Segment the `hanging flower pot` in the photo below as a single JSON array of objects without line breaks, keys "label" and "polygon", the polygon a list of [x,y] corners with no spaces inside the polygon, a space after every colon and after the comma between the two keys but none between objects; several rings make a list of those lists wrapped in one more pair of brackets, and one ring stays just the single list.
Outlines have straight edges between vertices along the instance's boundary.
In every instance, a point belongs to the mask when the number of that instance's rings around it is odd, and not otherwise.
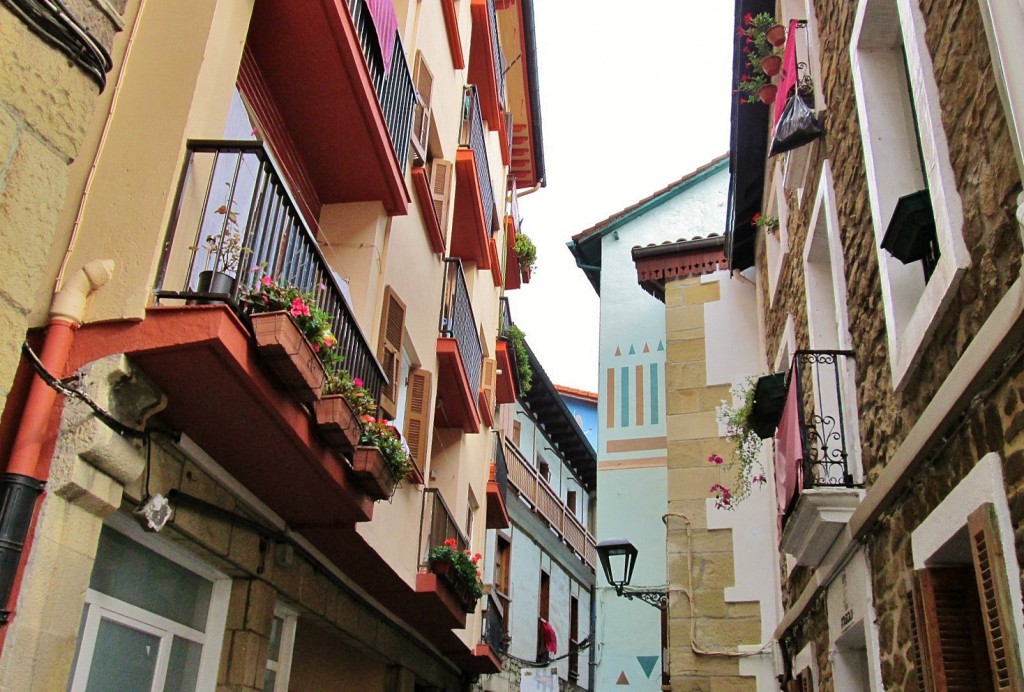
[{"label": "hanging flower pot", "polygon": [[776,47],[780,47],[785,43],[786,37],[786,30],[784,26],[776,23],[765,32],[765,38],[770,44]]},{"label": "hanging flower pot", "polygon": [[769,55],[761,60],[761,68],[769,77],[773,77],[778,74],[781,69],[782,64],[782,60],[779,56],[773,55]]},{"label": "hanging flower pot", "polygon": [[766,84],[758,89],[758,96],[762,103],[770,106],[774,101],[777,94],[777,86],[773,84]]},{"label": "hanging flower pot", "polygon": [[293,319],[286,311],[256,313],[250,316],[256,347],[263,360],[274,373],[284,389],[293,395],[297,400],[308,403],[319,399],[325,379],[325,371],[318,356]]},{"label": "hanging flower pot", "polygon": [[331,448],[344,453],[350,453],[354,448],[359,438],[361,428],[349,404],[341,394],[326,395],[318,401],[313,402],[314,414],[318,433],[326,445]]},{"label": "hanging flower pot", "polygon": [[361,445],[356,447],[352,461],[353,473],[364,492],[375,500],[389,499],[395,490],[396,483],[379,448]]}]

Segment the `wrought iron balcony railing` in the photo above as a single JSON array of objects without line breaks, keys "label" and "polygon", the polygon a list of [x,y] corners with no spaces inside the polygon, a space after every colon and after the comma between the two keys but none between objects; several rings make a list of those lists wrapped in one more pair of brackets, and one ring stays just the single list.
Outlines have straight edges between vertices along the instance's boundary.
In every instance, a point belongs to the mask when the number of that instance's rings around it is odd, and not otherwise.
[{"label": "wrought iron balcony railing", "polygon": [[442,545],[449,539],[455,539],[457,550],[461,552],[469,549],[469,541],[458,525],[439,490],[435,488],[425,488],[423,495],[423,506],[421,518],[421,535],[420,568],[429,565],[429,553],[431,548]]},{"label": "wrought iron balcony railing", "polygon": [[511,639],[506,630],[504,614],[496,596],[492,593],[488,598],[482,626],[482,641],[490,645],[493,650],[500,653],[507,653]]},{"label": "wrought iron balcony railing", "polygon": [[492,480],[497,484],[502,497],[507,498],[508,474],[508,470],[503,443],[499,432],[495,430],[492,434],[493,438],[493,475]]},{"label": "wrought iron balcony railing", "polygon": [[480,389],[483,350],[464,275],[461,260],[457,258],[447,258],[443,288],[439,330],[442,337],[455,339],[465,368],[470,391],[475,394]]},{"label": "wrought iron balcony railing", "polygon": [[462,129],[460,135],[460,147],[470,147],[474,153],[476,168],[485,220],[485,232],[489,234],[494,231],[495,215],[495,196],[487,158],[485,132],[479,100],[476,87],[471,85],[466,88],[464,93]]},{"label": "wrought iron balcony railing", "polygon": [[411,74],[400,36],[396,35],[391,59],[390,70],[385,74],[383,61],[375,45],[377,41],[369,11],[364,0],[345,0],[355,26],[364,58],[376,93],[399,164],[404,168],[408,156],[415,92]]},{"label": "wrought iron balcony railing", "polygon": [[491,39],[494,63],[496,72],[495,77],[497,88],[497,95],[499,104],[502,110],[504,110],[506,101],[506,79],[507,67],[500,44],[497,15],[495,9],[495,5],[494,0],[487,0],[487,8],[491,21]]},{"label": "wrought iron balcony railing", "polygon": [[508,467],[510,484],[522,498],[526,500],[545,520],[551,528],[590,568],[594,569],[596,562],[596,542],[593,536],[573,512],[558,496],[548,483],[533,466],[529,464],[512,442],[506,438],[505,445],[505,457]]},{"label": "wrought iron balcony railing", "polygon": [[798,407],[803,463],[803,488],[850,487],[856,485],[851,470],[850,458],[854,442],[851,431],[853,392],[848,390],[845,368],[848,357],[852,359],[853,351],[823,350],[799,350],[795,352],[791,377],[796,377]]},{"label": "wrought iron balcony railing", "polygon": [[336,274],[332,271],[260,142],[222,141],[190,141],[154,288],[157,301],[180,299],[202,302],[223,301],[241,314],[239,297],[256,286],[263,277],[314,292],[316,305],[330,315],[332,329],[344,358],[343,365],[354,377],[360,377],[374,396],[378,398],[386,378],[347,303]]}]

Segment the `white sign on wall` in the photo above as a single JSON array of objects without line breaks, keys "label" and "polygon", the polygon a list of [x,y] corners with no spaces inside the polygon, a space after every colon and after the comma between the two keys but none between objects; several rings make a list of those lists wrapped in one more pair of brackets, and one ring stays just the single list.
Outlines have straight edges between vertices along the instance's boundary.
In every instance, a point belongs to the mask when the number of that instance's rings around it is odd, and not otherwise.
[{"label": "white sign on wall", "polygon": [[525,669],[521,671],[521,684],[520,688],[521,692],[559,692],[557,668],[553,668],[549,670],[543,669]]}]

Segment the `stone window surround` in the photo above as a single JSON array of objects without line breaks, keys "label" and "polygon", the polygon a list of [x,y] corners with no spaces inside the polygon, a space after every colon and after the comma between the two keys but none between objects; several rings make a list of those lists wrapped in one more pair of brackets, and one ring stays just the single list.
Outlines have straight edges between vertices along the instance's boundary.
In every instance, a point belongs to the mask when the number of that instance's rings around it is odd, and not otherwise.
[{"label": "stone window surround", "polygon": [[[962,481],[956,485],[911,534],[911,542],[914,570],[927,568],[929,560],[959,533],[966,528],[969,515],[983,504],[992,503],[995,507],[1003,553],[1008,575],[1020,575],[1020,569],[1014,544],[1014,526],[1010,515],[1000,454],[991,452],[981,458]],[[1024,631],[1024,612],[1020,580],[1012,577],[1008,579],[1010,597],[1013,604],[1011,611],[1018,632]],[[1018,653],[1024,659],[1024,650]]]},{"label": "stone window surround", "polygon": [[[144,532],[136,522],[120,512],[116,512],[104,520],[105,525],[164,558],[181,566],[212,582],[212,587],[207,617],[196,689],[213,689],[216,685],[219,673],[221,653],[227,616],[231,586],[231,578],[210,566],[191,553],[154,534]],[[70,671],[72,682],[68,690],[84,689],[89,676],[92,646],[80,640],[84,632],[79,631],[79,647],[86,656],[81,656],[74,670]],[[90,612],[95,608],[106,609],[101,601],[107,597],[98,593],[98,601],[90,588],[85,602],[90,604]]]},{"label": "stone window surround", "polygon": [[[970,257],[962,234],[963,212],[950,161],[948,146],[941,120],[940,100],[932,62],[925,41],[925,24],[918,0],[859,0],[850,46],[850,55],[867,175],[868,190],[881,278],[893,387],[898,391],[906,385],[910,374],[922,357],[925,346],[954,295],[961,276],[970,263]],[[907,318],[900,324],[896,316],[897,291],[893,290],[889,266],[890,256],[879,247],[897,198],[883,179],[900,154],[890,147],[873,144],[890,119],[892,111],[886,108],[887,101],[868,80],[861,53],[871,50],[871,37],[886,19],[895,20],[902,35],[910,81],[910,95],[916,113],[920,145],[925,165],[924,175],[931,198],[941,256],[933,274]],[[881,12],[869,16],[868,7],[874,9],[883,2],[896,5],[897,12],[888,18]]]},{"label": "stone window surround", "polygon": [[267,666],[268,670],[273,670],[276,674],[274,692],[287,692],[289,685],[296,629],[299,612],[277,601],[274,610],[274,617],[283,620],[277,661],[271,661],[268,655]]},{"label": "stone window surround", "polygon": [[[824,349],[853,350],[848,314],[848,293],[845,275],[845,264],[840,236],[840,228],[830,162],[826,159],[823,163],[809,222],[803,255],[805,281],[809,281],[812,274],[809,268],[813,246],[820,220],[825,222],[825,241],[828,247],[832,287],[831,292],[835,302],[835,315],[837,331],[835,344],[818,345],[814,340],[814,333],[812,299],[821,294],[810,285],[806,286],[805,294],[807,303],[808,327],[811,349]],[[849,471],[857,483],[863,482],[863,470],[861,460],[860,439],[856,392],[856,362],[851,358],[843,359],[841,373],[843,389],[844,419],[847,424],[847,436],[850,446],[848,450],[850,464]]]},{"label": "stone window surround", "polygon": [[[871,692],[884,692],[885,688],[882,677],[882,666],[880,654],[880,631],[874,605],[871,578],[871,567],[865,549],[861,548],[852,555],[847,566],[840,571],[829,584],[834,584],[836,579],[841,579],[843,573],[851,569],[850,565],[857,561],[865,579],[862,590],[857,595],[862,598],[863,617],[853,623],[843,633],[837,633],[832,626],[837,615],[829,611],[829,645],[828,658],[833,667],[833,681],[835,682],[839,676],[836,668],[836,657],[842,653],[837,642],[857,627],[862,627],[867,661],[867,679],[859,682],[867,682]],[[837,617],[842,618],[842,612]]]},{"label": "stone window surround", "polygon": [[789,253],[788,219],[789,208],[786,200],[785,179],[785,171],[782,160],[777,160],[774,165],[772,174],[770,178],[768,202],[764,213],[769,216],[778,217],[779,227],[773,234],[764,230],[767,265],[769,307],[773,306],[777,297],[781,273]]}]

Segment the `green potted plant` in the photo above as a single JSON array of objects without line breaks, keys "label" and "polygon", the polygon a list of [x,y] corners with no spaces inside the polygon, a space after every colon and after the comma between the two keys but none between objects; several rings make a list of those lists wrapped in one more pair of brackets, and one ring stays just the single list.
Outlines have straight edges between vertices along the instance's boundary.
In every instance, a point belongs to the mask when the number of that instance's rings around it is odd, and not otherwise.
[{"label": "green potted plant", "polygon": [[241,230],[238,225],[238,212],[234,209],[235,203],[233,199],[215,209],[212,213],[226,218],[217,224],[222,228],[221,232],[208,235],[202,244],[197,244],[189,247],[194,252],[201,250],[205,252],[204,269],[199,273],[196,291],[199,293],[230,294],[242,259],[252,251],[243,245]]},{"label": "green potted plant", "polygon": [[771,13],[763,12],[756,15],[749,13],[745,14],[743,26],[737,28],[738,35],[745,38],[745,43],[743,51],[747,56],[748,65],[752,68],[760,68],[770,77],[776,75],[781,68],[781,60],[776,47],[768,37],[768,32],[772,31],[772,38],[777,40],[777,31],[775,27],[779,26]]},{"label": "green potted plant", "polygon": [[409,475],[413,466],[399,434],[390,421],[383,419],[376,419],[369,415],[364,415],[361,420],[361,432],[352,460],[353,472],[365,492],[375,500],[389,499],[399,483]]},{"label": "green potted plant", "polygon": [[533,372],[529,360],[529,355],[525,342],[525,334],[515,324],[509,324],[502,331],[501,336],[506,338],[511,343],[515,355],[518,374],[520,394],[525,395],[531,390]]},{"label": "green potted plant", "polygon": [[514,248],[514,252],[520,267],[522,279],[525,283],[529,282],[537,257],[537,249],[534,243],[525,233],[519,232],[516,236]]},{"label": "green potted plant", "polygon": [[476,603],[483,594],[482,576],[478,564],[482,556],[478,553],[474,555],[467,550],[459,551],[456,539],[448,538],[440,545],[431,547],[428,556],[431,572],[437,574],[456,594],[466,612],[471,612],[475,609]]},{"label": "green potted plant", "polygon": [[774,102],[777,94],[777,86],[769,81],[766,75],[762,73],[753,73],[753,75],[742,74],[737,91],[741,94],[740,103],[755,103],[759,101],[764,104],[769,105]]},{"label": "green potted plant", "polygon": [[763,215],[758,212],[753,215],[751,223],[757,227],[764,230],[766,233],[771,234],[777,231],[780,223],[778,217]]}]

